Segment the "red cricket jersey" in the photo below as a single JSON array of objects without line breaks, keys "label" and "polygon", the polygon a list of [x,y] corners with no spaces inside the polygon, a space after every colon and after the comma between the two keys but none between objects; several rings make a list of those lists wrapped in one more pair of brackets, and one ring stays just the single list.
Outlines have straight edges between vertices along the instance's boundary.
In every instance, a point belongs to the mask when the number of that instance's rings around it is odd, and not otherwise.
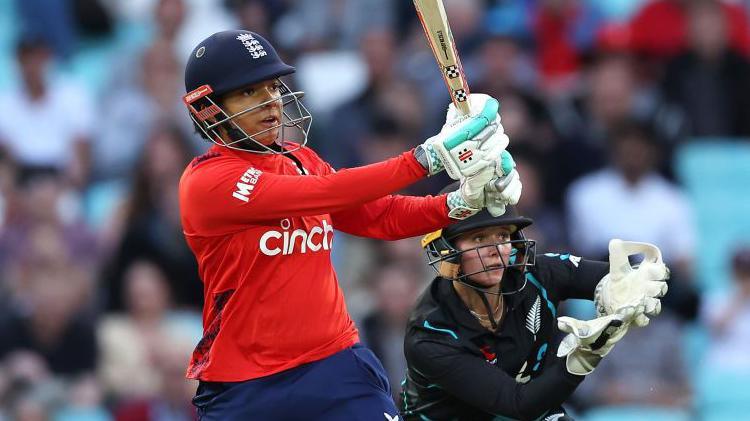
[{"label": "red cricket jersey", "polygon": [[188,165],[180,181],[179,192],[182,227],[188,243],[197,259],[205,297],[203,313],[204,336],[195,349],[187,373],[187,377],[209,381],[241,381],[269,375],[329,356],[358,342],[358,332],[348,314],[330,257],[334,228],[354,235],[382,239],[400,239],[427,233],[450,224],[445,196],[410,197],[389,195],[424,177],[427,173],[410,152],[376,164],[336,172],[310,149],[305,147],[292,153],[298,164],[290,156],[248,153],[215,146],[205,154],[196,158]]}]

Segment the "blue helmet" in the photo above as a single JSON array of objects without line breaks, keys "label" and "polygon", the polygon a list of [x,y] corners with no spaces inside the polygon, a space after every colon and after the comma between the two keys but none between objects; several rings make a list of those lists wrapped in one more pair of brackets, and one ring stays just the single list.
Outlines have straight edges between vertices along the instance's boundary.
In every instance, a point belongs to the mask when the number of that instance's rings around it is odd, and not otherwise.
[{"label": "blue helmet", "polygon": [[[294,73],[296,69],[283,62],[271,44],[261,36],[251,31],[237,30],[230,30],[215,33],[199,43],[192,52],[188,60],[185,71],[185,85],[187,93],[183,99],[194,122],[203,136],[221,146],[261,153],[283,153],[292,152],[283,144],[288,140],[285,135],[285,128],[297,127],[303,136],[295,150],[306,143],[311,121],[310,113],[299,100],[304,92],[293,92],[281,80],[281,96],[231,115],[222,108],[220,102],[221,96],[238,89],[264,81],[276,79]],[[273,101],[282,101],[283,117],[278,125],[252,134],[247,133],[233,121],[237,117],[264,106]],[[265,132],[281,127],[281,134],[277,142],[280,148],[274,148],[260,143],[253,137]],[[221,137],[219,127],[224,127],[227,136]]]}]

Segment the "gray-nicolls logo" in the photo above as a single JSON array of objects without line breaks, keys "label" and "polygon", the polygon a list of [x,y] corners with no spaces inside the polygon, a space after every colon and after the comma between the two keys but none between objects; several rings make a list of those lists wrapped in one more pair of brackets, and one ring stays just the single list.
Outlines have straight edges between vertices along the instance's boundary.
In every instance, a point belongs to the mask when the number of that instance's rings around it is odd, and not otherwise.
[{"label": "gray-nicolls logo", "polygon": [[252,34],[244,33],[237,36],[236,39],[240,41],[250,53],[253,58],[256,59],[267,55],[266,51],[259,41],[254,38]]}]

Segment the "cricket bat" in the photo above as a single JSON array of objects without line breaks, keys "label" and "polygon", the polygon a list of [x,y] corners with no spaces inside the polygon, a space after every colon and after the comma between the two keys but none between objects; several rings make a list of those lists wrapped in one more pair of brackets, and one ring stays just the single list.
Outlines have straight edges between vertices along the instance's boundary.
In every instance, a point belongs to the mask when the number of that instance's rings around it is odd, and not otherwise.
[{"label": "cricket bat", "polygon": [[459,113],[466,116],[470,113],[468,99],[470,92],[456,48],[442,0],[413,0],[419,19],[422,25],[429,44],[440,69],[441,73],[450,93],[452,101]]}]

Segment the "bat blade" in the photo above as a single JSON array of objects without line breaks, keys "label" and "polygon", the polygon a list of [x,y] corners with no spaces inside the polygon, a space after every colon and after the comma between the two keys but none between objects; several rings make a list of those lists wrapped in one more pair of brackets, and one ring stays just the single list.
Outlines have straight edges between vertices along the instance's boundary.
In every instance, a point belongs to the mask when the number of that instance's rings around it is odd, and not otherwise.
[{"label": "bat blade", "polygon": [[470,114],[468,99],[470,92],[456,48],[442,0],[413,0],[419,18],[432,51],[448,89],[453,103],[462,115]]}]

